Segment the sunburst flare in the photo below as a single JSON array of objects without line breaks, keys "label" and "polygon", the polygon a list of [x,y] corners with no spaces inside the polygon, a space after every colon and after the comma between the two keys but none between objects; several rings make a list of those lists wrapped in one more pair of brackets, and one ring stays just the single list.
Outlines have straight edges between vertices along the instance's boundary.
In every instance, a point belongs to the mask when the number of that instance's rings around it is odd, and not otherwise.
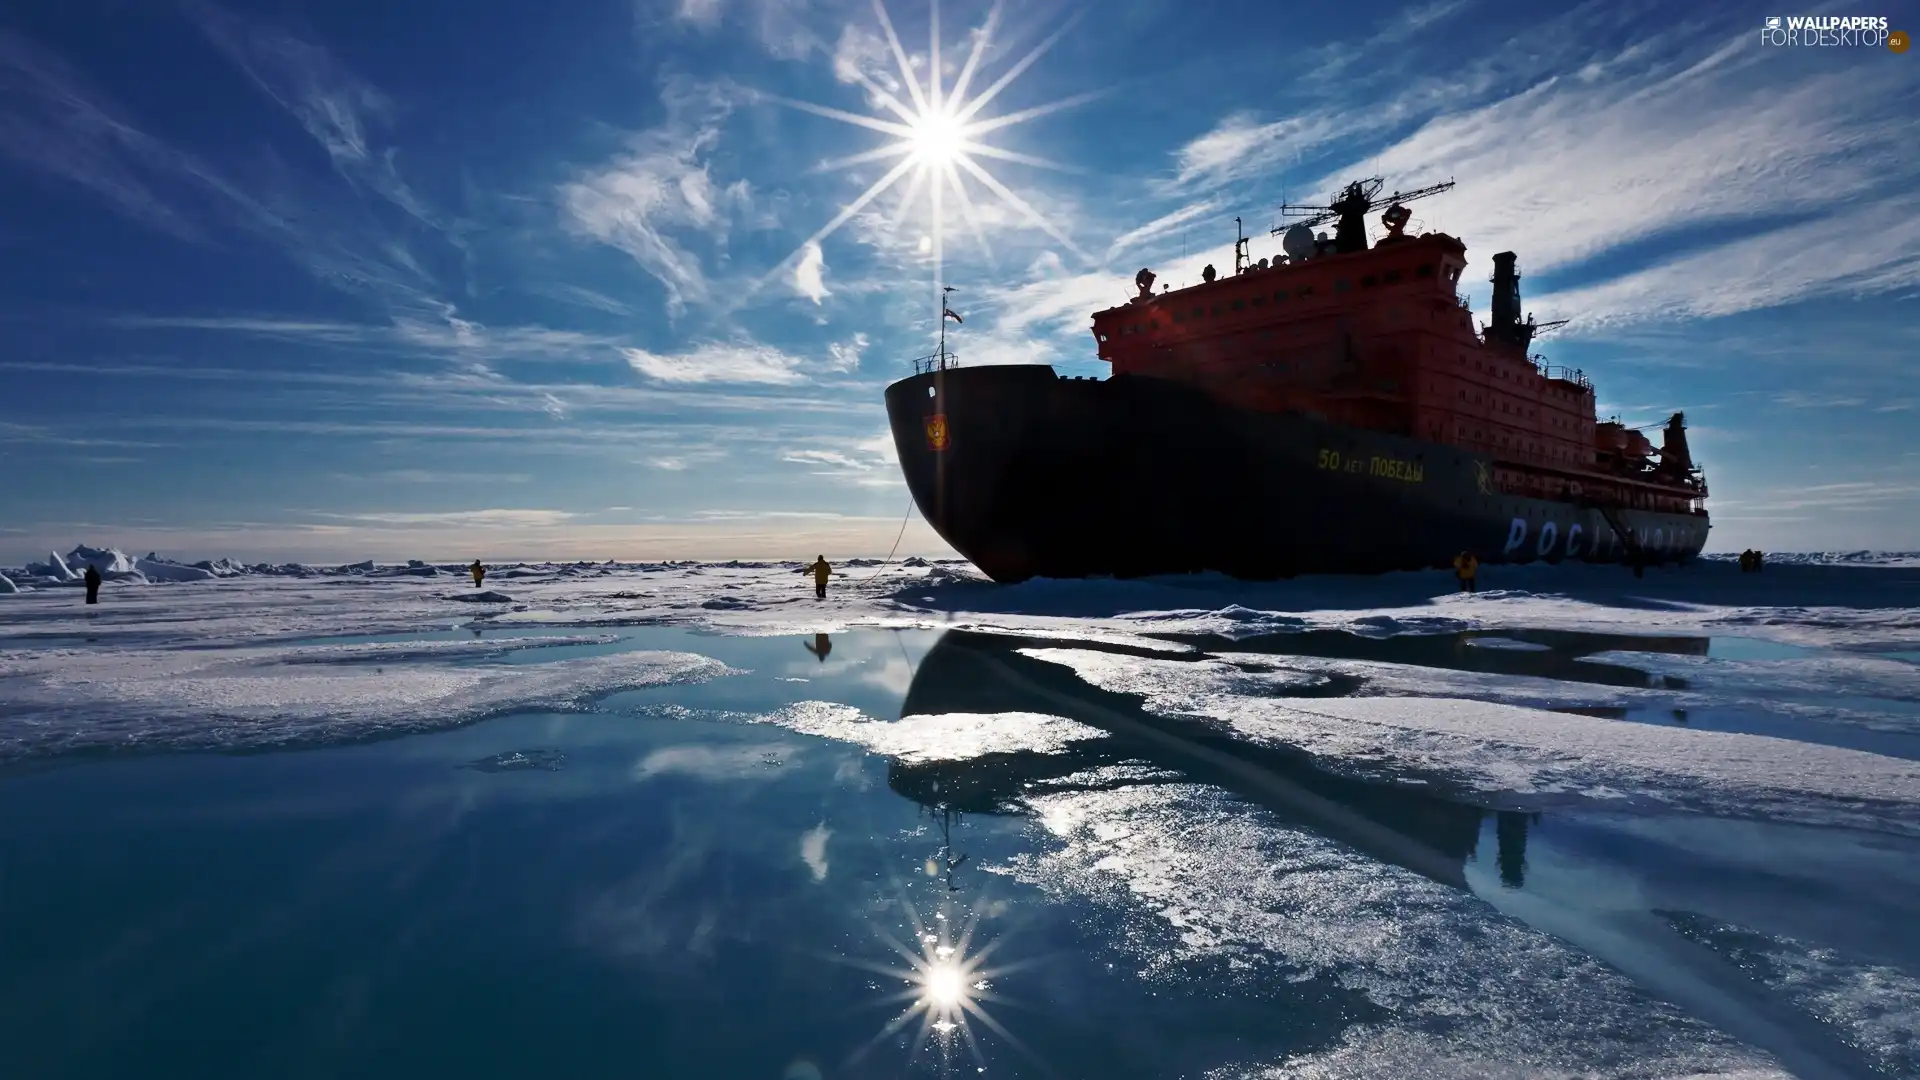
[{"label": "sunburst flare", "polygon": [[883,0],[873,0],[874,11],[908,98],[907,102],[855,68],[847,72],[879,107],[875,116],[769,94],[761,96],[781,105],[889,137],[882,145],[818,164],[812,172],[829,172],[886,161],[895,163],[784,259],[760,284],[788,269],[805,251],[823,241],[902,180],[909,183],[893,218],[895,228],[918,203],[927,209],[928,231],[920,249],[932,259],[934,296],[943,287],[949,200],[986,256],[993,256],[968,178],[1003,205],[1080,258],[1092,261],[1059,227],[998,178],[978,159],[985,159],[1068,172],[1078,170],[1051,160],[985,143],[984,136],[1093,100],[1097,93],[1083,94],[1001,115],[983,118],[984,110],[1061,39],[1079,19],[1078,14],[1033,47],[983,90],[971,92],[1002,15],[1002,0],[996,0],[950,88],[944,86],[938,0],[931,4],[929,49],[924,82],[903,45]]}]

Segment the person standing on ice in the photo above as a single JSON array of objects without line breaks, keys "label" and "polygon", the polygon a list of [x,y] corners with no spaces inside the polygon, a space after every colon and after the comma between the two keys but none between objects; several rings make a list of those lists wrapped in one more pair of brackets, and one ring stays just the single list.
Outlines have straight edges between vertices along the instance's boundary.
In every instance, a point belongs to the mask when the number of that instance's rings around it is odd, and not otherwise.
[{"label": "person standing on ice", "polygon": [[812,573],[815,579],[817,599],[825,599],[827,584],[832,571],[831,565],[824,559],[824,555],[819,555],[815,563],[808,568]]},{"label": "person standing on ice", "polygon": [[98,604],[99,592],[103,579],[98,569],[94,565],[88,564],[84,577],[87,604]]},{"label": "person standing on ice", "polygon": [[481,587],[486,572],[486,568],[477,558],[469,568],[471,574],[476,588]]},{"label": "person standing on ice", "polygon": [[1454,560],[1453,565],[1462,590],[1471,593],[1476,591],[1475,584],[1477,572],[1478,560],[1470,551],[1463,550]]}]

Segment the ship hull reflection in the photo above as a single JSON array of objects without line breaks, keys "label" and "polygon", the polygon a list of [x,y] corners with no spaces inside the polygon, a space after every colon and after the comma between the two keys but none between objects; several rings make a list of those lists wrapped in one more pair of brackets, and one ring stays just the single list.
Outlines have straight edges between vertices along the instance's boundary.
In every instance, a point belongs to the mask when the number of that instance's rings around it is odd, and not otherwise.
[{"label": "ship hull reflection", "polygon": [[1197,722],[1159,716],[1142,708],[1137,697],[1092,687],[1066,667],[1020,654],[1019,649],[1074,647],[1146,655],[1144,649],[953,630],[938,641],[921,662],[902,707],[902,715],[1021,712],[1058,715],[1103,731],[1103,737],[1076,742],[1062,752],[999,752],[959,761],[891,762],[887,773],[891,789],[928,807],[974,813],[1020,813],[1024,797],[1052,791],[1093,790],[1176,778],[1215,785],[1293,822],[1451,886],[1466,889],[1465,864],[1475,856],[1487,818],[1495,817],[1500,879],[1511,888],[1524,884],[1526,832],[1538,815],[1488,809],[1435,794],[1430,787],[1359,779],[1330,773],[1302,752],[1250,743]]}]

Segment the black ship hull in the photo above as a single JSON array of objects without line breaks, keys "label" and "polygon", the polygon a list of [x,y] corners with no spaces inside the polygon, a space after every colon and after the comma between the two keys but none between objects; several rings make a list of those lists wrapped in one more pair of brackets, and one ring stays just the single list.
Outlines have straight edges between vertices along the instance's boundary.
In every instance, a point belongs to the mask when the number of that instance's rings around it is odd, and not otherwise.
[{"label": "black ship hull", "polygon": [[1181,384],[1129,375],[1102,380],[1061,378],[1048,366],[1007,365],[935,370],[891,384],[884,395],[900,464],[919,510],[946,541],[996,582],[1041,577],[1133,576],[1210,571],[1253,580],[1316,573],[1368,573],[1449,566],[1459,551],[1472,550],[1482,563],[1682,561],[1702,551],[1710,525],[1705,515],[1597,508],[1574,501],[1527,498],[1498,491],[1489,480],[1492,458],[1443,444],[1331,424],[1303,415],[1236,410]]}]

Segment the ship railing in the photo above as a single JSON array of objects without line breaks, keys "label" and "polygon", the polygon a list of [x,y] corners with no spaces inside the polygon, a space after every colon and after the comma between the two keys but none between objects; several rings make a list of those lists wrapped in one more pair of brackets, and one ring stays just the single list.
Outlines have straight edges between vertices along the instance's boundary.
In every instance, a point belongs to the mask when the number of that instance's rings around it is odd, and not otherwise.
[{"label": "ship railing", "polygon": [[913,360],[913,366],[915,374],[925,374],[935,371],[958,366],[958,355],[951,352],[937,352]]},{"label": "ship railing", "polygon": [[1571,368],[1565,366],[1541,364],[1539,368],[1543,376],[1548,379],[1568,382],[1587,390],[1593,390],[1593,383],[1584,373],[1583,369]]}]

